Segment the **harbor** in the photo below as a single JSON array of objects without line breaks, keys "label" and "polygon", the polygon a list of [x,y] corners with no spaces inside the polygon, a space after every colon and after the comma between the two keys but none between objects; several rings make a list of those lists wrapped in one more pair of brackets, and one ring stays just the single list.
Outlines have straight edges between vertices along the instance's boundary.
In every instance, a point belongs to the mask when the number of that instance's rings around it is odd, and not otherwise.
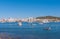
[{"label": "harbor", "polygon": [[60,39],[60,0],[0,0],[0,39]]}]

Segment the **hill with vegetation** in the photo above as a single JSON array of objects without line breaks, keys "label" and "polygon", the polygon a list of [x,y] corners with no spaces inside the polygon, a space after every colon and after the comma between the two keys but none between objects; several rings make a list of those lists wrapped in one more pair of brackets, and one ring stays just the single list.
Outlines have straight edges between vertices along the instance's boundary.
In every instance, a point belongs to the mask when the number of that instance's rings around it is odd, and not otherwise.
[{"label": "hill with vegetation", "polygon": [[42,17],[36,17],[36,19],[56,19],[60,20],[60,17],[50,16],[44,16]]}]

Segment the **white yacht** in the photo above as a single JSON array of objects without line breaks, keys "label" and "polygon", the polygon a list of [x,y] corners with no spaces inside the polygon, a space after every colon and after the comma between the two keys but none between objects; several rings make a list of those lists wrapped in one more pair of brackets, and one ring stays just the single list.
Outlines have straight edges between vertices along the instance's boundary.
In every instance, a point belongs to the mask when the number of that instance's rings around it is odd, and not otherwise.
[{"label": "white yacht", "polygon": [[41,22],[45,23],[49,23],[50,22],[46,19],[45,19]]}]

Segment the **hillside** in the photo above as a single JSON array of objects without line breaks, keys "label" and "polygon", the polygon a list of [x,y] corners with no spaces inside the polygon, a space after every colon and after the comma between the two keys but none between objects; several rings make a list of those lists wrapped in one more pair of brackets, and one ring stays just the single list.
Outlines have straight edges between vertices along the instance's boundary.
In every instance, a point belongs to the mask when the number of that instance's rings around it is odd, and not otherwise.
[{"label": "hillside", "polygon": [[50,16],[44,16],[42,17],[36,17],[36,19],[56,19],[60,20],[60,17]]}]

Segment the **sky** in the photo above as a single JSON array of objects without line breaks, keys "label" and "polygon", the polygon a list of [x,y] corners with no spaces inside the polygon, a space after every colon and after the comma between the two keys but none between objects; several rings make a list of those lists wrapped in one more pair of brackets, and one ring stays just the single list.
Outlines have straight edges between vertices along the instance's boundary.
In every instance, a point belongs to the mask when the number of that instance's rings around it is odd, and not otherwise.
[{"label": "sky", "polygon": [[58,0],[0,0],[0,18],[3,17],[8,17],[6,18],[11,17],[17,18],[15,17],[19,18],[22,17],[20,18],[32,17],[45,16],[56,16],[60,17],[60,1]]}]

